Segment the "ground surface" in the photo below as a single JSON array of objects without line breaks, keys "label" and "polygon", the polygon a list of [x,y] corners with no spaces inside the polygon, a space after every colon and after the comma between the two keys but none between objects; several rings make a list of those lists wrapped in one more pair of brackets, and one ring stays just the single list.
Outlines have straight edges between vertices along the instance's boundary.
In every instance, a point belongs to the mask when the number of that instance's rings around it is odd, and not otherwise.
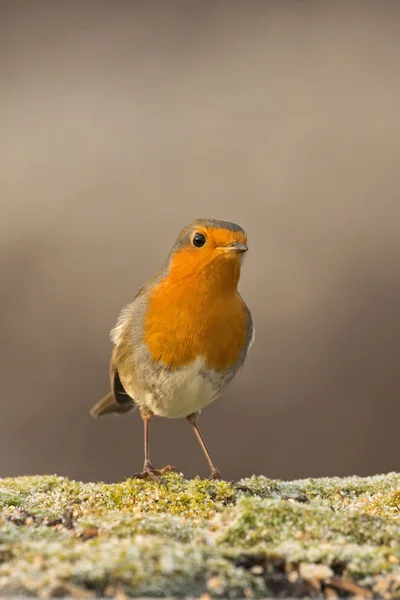
[{"label": "ground surface", "polygon": [[167,475],[165,486],[148,481],[136,480],[111,485],[99,483],[84,484],[53,476],[27,477],[0,480],[0,595],[25,594],[47,596],[149,596],[258,597],[351,596],[400,598],[400,475],[394,473],[370,478],[323,479],[283,482],[254,477],[232,484],[226,482],[188,481],[175,474]]}]

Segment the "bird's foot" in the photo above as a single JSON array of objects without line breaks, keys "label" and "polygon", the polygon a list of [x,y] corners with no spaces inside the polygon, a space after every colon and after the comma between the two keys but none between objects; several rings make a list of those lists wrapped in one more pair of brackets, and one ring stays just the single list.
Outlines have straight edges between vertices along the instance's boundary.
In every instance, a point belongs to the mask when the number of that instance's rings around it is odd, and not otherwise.
[{"label": "bird's foot", "polygon": [[222,478],[218,470],[216,469],[212,471],[209,478],[211,480],[221,480]]},{"label": "bird's foot", "polygon": [[175,473],[180,474],[180,471],[173,466],[171,465],[167,465],[158,471],[158,473],[162,475],[166,473],[171,472]]},{"label": "bird's foot", "polygon": [[168,465],[161,469],[157,469],[150,464],[145,464],[142,472],[133,475],[131,479],[149,479],[156,482],[163,482],[163,475],[169,472],[180,473],[174,466]]}]

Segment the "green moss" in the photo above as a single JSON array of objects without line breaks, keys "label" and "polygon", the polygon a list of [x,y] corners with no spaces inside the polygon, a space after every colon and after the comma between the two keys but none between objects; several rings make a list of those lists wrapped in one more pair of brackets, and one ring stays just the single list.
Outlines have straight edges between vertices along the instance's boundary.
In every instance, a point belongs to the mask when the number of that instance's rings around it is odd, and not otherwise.
[{"label": "green moss", "polygon": [[330,564],[335,560],[346,561],[349,572],[360,576],[367,575],[378,575],[384,570],[392,571],[393,565],[390,560],[400,561],[400,523],[387,518],[372,517],[363,513],[344,510],[335,512],[324,506],[309,504],[305,505],[285,501],[249,498],[241,500],[229,515],[225,515],[226,527],[221,530],[219,541],[222,547],[228,545],[238,551],[269,555],[280,555],[290,562],[296,561],[319,562]]},{"label": "green moss", "polygon": [[325,541],[342,540],[351,544],[367,544],[384,545],[400,535],[400,524],[384,518],[374,518],[361,513],[349,513],[345,511],[334,511],[323,506],[311,505],[306,505],[276,500],[263,500],[248,498],[240,501],[237,506],[228,517],[232,521],[225,531],[226,540],[235,544],[241,543],[252,546],[261,542],[266,543],[278,544],[290,538],[294,531],[298,537],[305,540]]},{"label": "green moss", "polygon": [[377,494],[372,501],[368,503],[367,509],[370,515],[378,515],[380,516],[385,515],[389,516],[394,519],[400,519],[400,489],[395,490],[387,492],[383,491]]},{"label": "green moss", "polygon": [[300,577],[300,563],[325,564],[340,577],[379,591],[387,579],[394,590],[400,577],[400,475],[393,473],[369,478],[313,479],[290,482],[273,481],[263,477],[251,477],[237,483],[186,480],[175,474],[168,474],[163,485],[152,481],[132,480],[115,484],[81,483],[54,476],[23,477],[0,480],[0,593],[27,593],[35,595],[112,595],[120,591],[132,596],[199,595],[242,597],[283,594],[298,595],[325,591],[324,581],[307,581]]}]

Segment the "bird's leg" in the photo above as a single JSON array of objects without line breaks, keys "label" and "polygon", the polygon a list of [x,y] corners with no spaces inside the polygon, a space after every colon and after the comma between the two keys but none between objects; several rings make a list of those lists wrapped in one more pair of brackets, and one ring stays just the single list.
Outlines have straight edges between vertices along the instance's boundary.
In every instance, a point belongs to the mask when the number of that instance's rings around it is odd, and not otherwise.
[{"label": "bird's leg", "polygon": [[149,433],[150,421],[153,415],[151,411],[143,407],[140,407],[140,414],[143,421],[144,427],[144,462],[143,469],[142,473],[137,473],[132,477],[141,479],[148,478],[153,478],[156,470],[153,466],[150,461],[149,454]]},{"label": "bird's leg", "polygon": [[190,423],[197,438],[204,453],[211,470],[210,479],[221,479],[221,476],[211,456],[204,439],[197,425],[197,413],[193,413],[188,415],[187,419],[189,423]]},{"label": "bird's leg", "polygon": [[150,421],[153,415],[153,413],[148,409],[144,407],[140,407],[140,412],[144,425],[144,459],[143,472],[134,475],[133,478],[140,478],[138,479],[150,478],[156,480],[159,476],[164,474],[168,472],[179,472],[175,468],[169,465],[159,470],[155,469],[155,468],[150,461],[149,444],[149,437]]},{"label": "bird's leg", "polygon": [[144,461],[143,472],[154,472],[155,468],[153,466],[150,461],[149,454],[149,433],[150,421],[153,415],[149,410],[144,408],[140,408],[140,412],[144,425]]}]

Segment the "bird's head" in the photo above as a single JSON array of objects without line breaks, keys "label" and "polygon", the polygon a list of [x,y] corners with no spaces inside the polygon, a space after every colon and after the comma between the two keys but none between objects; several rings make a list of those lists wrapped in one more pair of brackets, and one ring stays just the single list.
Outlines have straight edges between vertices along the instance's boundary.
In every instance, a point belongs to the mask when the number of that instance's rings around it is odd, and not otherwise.
[{"label": "bird's head", "polygon": [[248,250],[247,243],[247,237],[243,229],[239,226],[230,222],[207,219],[196,219],[187,225],[180,233],[168,258],[168,268],[170,277],[177,282],[188,278],[195,277],[211,285],[217,285],[227,289],[236,288],[240,275],[240,270],[244,253]]}]

